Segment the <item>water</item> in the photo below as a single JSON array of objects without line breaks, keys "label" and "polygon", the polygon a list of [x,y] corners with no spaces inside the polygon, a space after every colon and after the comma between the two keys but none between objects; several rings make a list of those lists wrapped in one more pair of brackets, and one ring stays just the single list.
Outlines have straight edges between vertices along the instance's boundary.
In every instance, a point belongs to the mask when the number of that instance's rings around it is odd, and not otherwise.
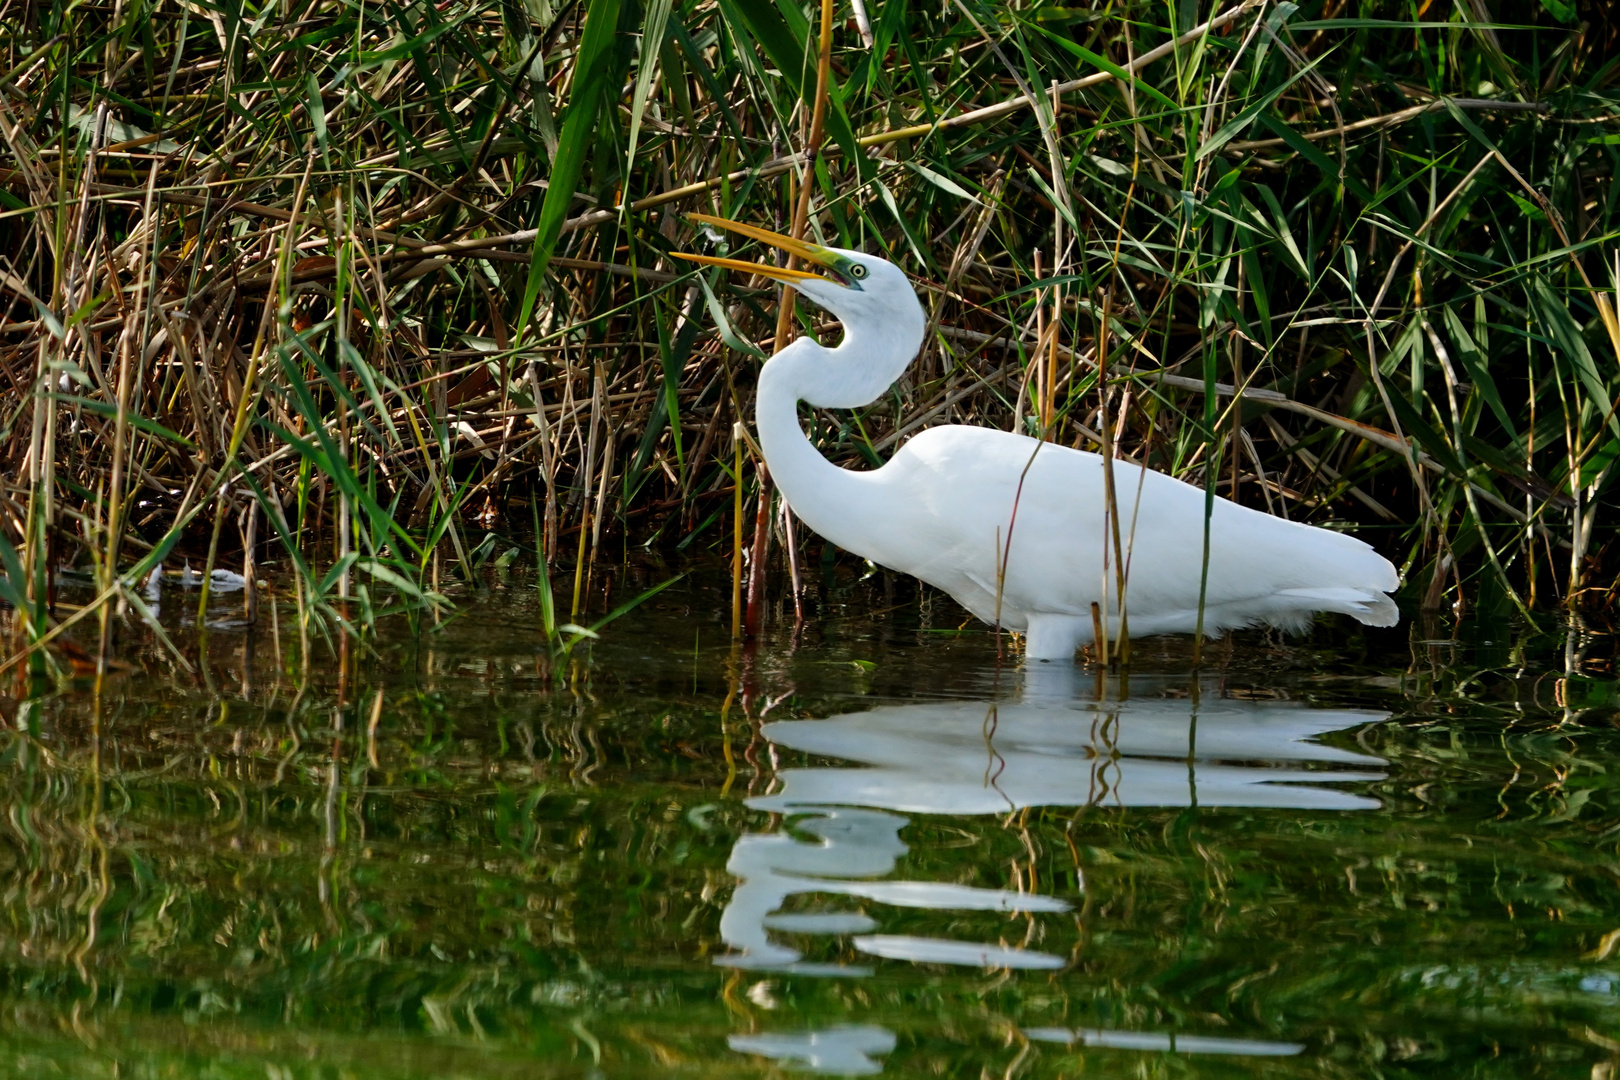
[{"label": "water", "polygon": [[[539,648],[532,578],[498,575],[436,631],[386,637],[339,659],[315,638],[306,667],[286,608],[251,635],[229,625],[239,597],[222,596],[203,656],[177,602],[171,628],[195,672],[132,632],[133,672],[5,702],[0,764],[6,811],[0,968],[0,1072],[23,1077],[561,1077],[853,1075],[980,1077],[1609,1076],[1620,1052],[1620,792],[1605,638],[1581,638],[1567,679],[1564,641],[1488,623],[1368,634],[1335,623],[1298,642],[1254,632],[1213,647],[1195,681],[1185,641],[1142,642],[1129,684],[1078,668],[997,666],[995,640],[907,582],[841,565],[818,589],[810,626],[795,637],[788,616],[749,654],[729,647],[729,581],[702,567],[565,658]],[[610,574],[591,600],[602,611],[670,573],[648,567]]]}]

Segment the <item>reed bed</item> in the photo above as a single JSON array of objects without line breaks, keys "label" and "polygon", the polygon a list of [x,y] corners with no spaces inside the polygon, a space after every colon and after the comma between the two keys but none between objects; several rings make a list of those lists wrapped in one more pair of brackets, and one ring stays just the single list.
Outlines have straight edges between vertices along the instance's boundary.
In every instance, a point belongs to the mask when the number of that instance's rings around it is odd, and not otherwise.
[{"label": "reed bed", "polygon": [[[102,665],[120,612],[139,617],[152,573],[197,568],[241,575],[250,620],[264,581],[296,600],[302,626],[368,625],[392,610],[416,617],[533,529],[532,560],[573,575],[572,615],[591,562],[637,546],[718,552],[758,567],[810,542],[771,498],[747,428],[759,358],[790,333],[837,333],[807,304],[779,321],[771,283],[696,271],[669,253],[724,247],[682,215],[701,210],[789,231],[800,206],[807,237],[885,254],[913,275],[931,318],[923,353],[890,395],[864,409],[806,418],[825,454],[852,467],[874,466],[925,425],[964,422],[1025,431],[1150,464],[1233,499],[1300,520],[1358,530],[1399,564],[1419,607],[1604,608],[1614,597],[1612,475],[1620,450],[1616,156],[1620,154],[1619,23],[1602,3],[1201,3],[837,3],[819,140],[815,132],[819,4],[652,0],[242,3],[238,0],[0,1],[0,597],[13,606],[14,656],[100,624]],[[94,588],[70,605],[55,594],[76,573]]]}]

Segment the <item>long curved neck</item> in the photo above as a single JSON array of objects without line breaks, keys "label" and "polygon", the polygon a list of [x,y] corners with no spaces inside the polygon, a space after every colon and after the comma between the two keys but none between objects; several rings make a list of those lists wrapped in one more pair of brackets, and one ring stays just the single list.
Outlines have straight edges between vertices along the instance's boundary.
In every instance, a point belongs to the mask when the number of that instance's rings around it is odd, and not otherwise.
[{"label": "long curved neck", "polygon": [[801,339],[769,360],[761,372],[756,393],[755,420],[760,442],[772,477],[797,515],[814,529],[824,534],[828,526],[839,519],[836,508],[848,499],[848,489],[861,483],[856,475],[831,464],[811,442],[800,425],[798,402],[803,399],[802,374],[816,359],[801,343],[821,352],[828,352],[807,339]]},{"label": "long curved neck", "polygon": [[879,498],[872,481],[873,474],[842,469],[828,461],[807,438],[800,424],[796,405],[802,400],[821,407],[849,408],[871,403],[889,386],[909,362],[916,346],[914,341],[904,355],[899,355],[905,344],[860,340],[861,335],[849,333],[838,347],[829,349],[808,338],[799,338],[765,364],[758,383],[755,418],[760,440],[771,475],[796,513],[814,530],[841,545],[839,532],[865,512],[882,509],[865,505]]}]

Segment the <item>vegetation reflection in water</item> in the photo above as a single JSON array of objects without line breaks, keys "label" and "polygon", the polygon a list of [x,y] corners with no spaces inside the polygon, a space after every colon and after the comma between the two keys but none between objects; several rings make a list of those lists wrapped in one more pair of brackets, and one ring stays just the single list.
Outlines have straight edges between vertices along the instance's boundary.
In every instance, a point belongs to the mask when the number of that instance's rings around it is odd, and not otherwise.
[{"label": "vegetation reflection in water", "polygon": [[[189,677],[154,643],[133,673],[11,700],[1,749],[7,813],[0,1063],[15,1076],[568,1076],[846,1074],[978,1076],[1608,1076],[1620,1055],[1620,791],[1607,764],[1620,748],[1602,659],[1566,673],[1565,643],[1483,624],[1397,631],[1379,639],[1326,626],[1304,643],[1241,635],[1194,681],[1183,642],[1143,642],[1129,686],[1066,667],[998,668],[993,637],[967,631],[949,604],[879,575],[830,581],[813,626],[778,629],[750,653],[730,649],[725,580],[698,572],[557,663],[539,644],[533,590],[493,586],[436,631],[304,659],[287,625],[211,632]],[[1607,638],[1574,637],[1570,665],[1603,653]]]}]

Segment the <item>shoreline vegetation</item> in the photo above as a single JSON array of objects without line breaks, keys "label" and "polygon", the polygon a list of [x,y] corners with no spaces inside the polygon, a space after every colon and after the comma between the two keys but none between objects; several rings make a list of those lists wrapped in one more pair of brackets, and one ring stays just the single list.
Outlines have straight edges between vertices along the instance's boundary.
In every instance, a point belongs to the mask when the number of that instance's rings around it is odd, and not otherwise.
[{"label": "shoreline vegetation", "polygon": [[[837,334],[809,304],[781,319],[771,282],[690,268],[672,250],[768,256],[689,223],[686,212],[717,214],[892,258],[915,279],[931,321],[922,355],[892,392],[865,409],[805,415],[817,445],[842,465],[873,468],[925,425],[960,422],[1012,429],[1135,460],[1273,514],[1357,531],[1401,567],[1414,611],[1605,611],[1615,598],[1613,475],[1620,452],[1620,18],[1600,2],[1418,4],[1180,0],[1087,7],[963,0],[831,4],[732,0],[401,0],[254,5],[236,0],[0,1],[0,601],[11,608],[2,664],[46,665],[73,640],[104,671],[122,619],[151,619],[144,592],[159,568],[201,572],[200,613],[214,578],[240,585],[250,621],[264,582],[295,603],[304,632],[442,609],[448,582],[518,558],[541,568],[548,639],[573,644],[587,568],[636,546],[732,558],[739,631],[746,564],[754,611],[763,609],[764,566],[794,561],[770,586],[787,590],[818,544],[773,499],[749,430],[759,362],[790,333]],[[63,574],[94,584],[86,604],[57,601]],[[552,573],[572,575],[572,600],[549,593]]]}]

